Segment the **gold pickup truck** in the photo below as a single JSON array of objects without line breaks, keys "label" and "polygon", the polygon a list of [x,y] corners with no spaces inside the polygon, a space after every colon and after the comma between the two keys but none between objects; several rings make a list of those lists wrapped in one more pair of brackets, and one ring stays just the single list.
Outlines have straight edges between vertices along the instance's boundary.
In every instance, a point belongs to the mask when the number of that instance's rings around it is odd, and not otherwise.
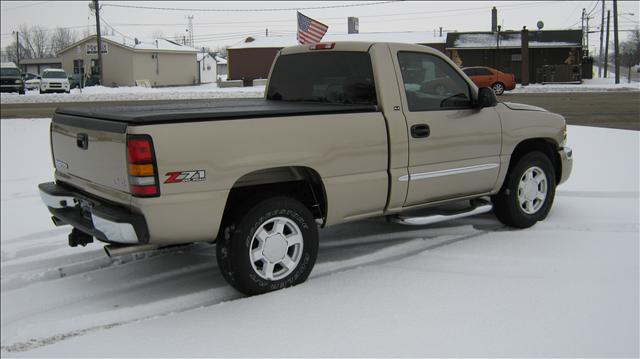
[{"label": "gold pickup truck", "polygon": [[[289,47],[280,51],[273,64],[264,99],[223,99],[204,103],[127,106],[86,109],[61,108],[56,111],[51,124],[51,145],[56,181],[40,184],[39,190],[57,225],[71,225],[70,246],[85,245],[95,238],[106,243],[109,256],[191,242],[216,242],[217,262],[226,280],[242,293],[257,294],[301,283],[312,271],[318,251],[318,227],[379,216],[407,225],[420,225],[492,211],[505,225],[525,229],[546,217],[553,203],[556,186],[570,177],[573,153],[566,145],[566,119],[537,107],[511,103],[498,103],[491,88],[479,88],[444,54],[425,46],[395,43],[338,42]],[[420,214],[415,210],[428,208]]]}]

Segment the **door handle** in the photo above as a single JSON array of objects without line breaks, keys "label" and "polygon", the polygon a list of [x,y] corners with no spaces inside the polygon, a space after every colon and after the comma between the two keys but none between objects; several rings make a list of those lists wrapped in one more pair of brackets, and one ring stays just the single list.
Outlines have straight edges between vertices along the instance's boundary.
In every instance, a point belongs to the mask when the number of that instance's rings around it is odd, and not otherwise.
[{"label": "door handle", "polygon": [[426,124],[416,124],[418,125],[413,125],[411,128],[411,136],[414,138],[425,138],[430,136],[430,129],[428,125]]}]

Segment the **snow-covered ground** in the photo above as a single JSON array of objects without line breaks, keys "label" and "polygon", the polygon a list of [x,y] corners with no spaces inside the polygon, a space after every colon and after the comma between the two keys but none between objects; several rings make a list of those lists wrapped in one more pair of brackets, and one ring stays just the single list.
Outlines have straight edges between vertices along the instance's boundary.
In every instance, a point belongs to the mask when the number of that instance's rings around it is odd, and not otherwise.
[{"label": "snow-covered ground", "polygon": [[70,94],[58,93],[40,94],[38,90],[28,90],[24,96],[16,93],[3,93],[0,97],[0,104],[41,103],[82,102],[115,101],[160,100],[201,99],[229,97],[262,97],[266,86],[220,88],[214,83],[200,85],[155,88],[139,87],[115,87],[93,86],[82,89],[72,89]]},{"label": "snow-covered ground", "polygon": [[615,84],[615,78],[610,77],[604,78],[584,79],[582,84],[531,84],[525,87],[518,83],[514,90],[505,92],[506,95],[513,93],[540,93],[571,92],[591,92],[614,91],[640,91],[640,82],[633,82],[629,83],[625,80],[618,84]]},{"label": "snow-covered ground", "polygon": [[245,299],[226,284],[217,269],[213,246],[205,244],[110,260],[96,243],[80,249],[66,246],[67,227],[54,227],[37,194],[36,184],[53,178],[48,139],[49,119],[1,120],[1,341],[3,357],[172,356],[380,356],[637,357],[639,353],[639,243],[640,220],[639,155],[640,132],[569,126],[569,142],[574,150],[575,166],[571,179],[560,188],[548,219],[525,231],[505,228],[490,214],[429,227],[405,227],[375,219],[322,229],[319,260],[310,279],[300,286]]}]

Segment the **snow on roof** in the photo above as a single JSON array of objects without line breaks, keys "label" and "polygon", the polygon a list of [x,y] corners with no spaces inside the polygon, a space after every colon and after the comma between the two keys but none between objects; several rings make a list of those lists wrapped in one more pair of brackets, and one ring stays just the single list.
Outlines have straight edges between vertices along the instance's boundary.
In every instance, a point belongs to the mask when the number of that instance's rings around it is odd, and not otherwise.
[{"label": "snow on roof", "polygon": [[213,58],[216,63],[219,64],[227,64],[227,60],[224,58],[216,55],[212,57],[210,53],[204,53],[200,52],[198,53],[197,54],[197,61],[200,62],[205,57],[209,57]]},{"label": "snow on roof", "polygon": [[197,55],[197,60],[198,62],[202,61],[202,59],[206,57],[210,57],[210,54],[205,52],[206,53],[199,52],[195,55]]},{"label": "snow on roof", "polygon": [[[194,48],[180,44],[170,40],[161,38],[157,39],[138,39],[136,44],[136,39],[127,38],[123,36],[109,35],[103,35],[101,38],[121,45],[134,50],[147,50],[166,51],[189,52],[197,52],[198,50]],[[79,42],[85,41],[89,38],[85,38]],[[95,38],[95,35],[91,36]],[[67,48],[73,47],[73,45]],[[60,52],[67,50],[65,49]]]},{"label": "snow on roof", "polygon": [[[432,32],[427,31],[425,32],[409,32],[369,33],[347,34],[334,34],[328,33],[323,38],[321,42],[347,41],[382,42],[394,42],[418,44],[431,44],[440,43],[444,44],[446,41],[446,33],[441,36],[436,35]],[[295,35],[291,36],[249,37],[229,47],[229,49],[258,48],[280,48],[299,45]]]},{"label": "snow on roof", "polygon": [[[453,42],[453,46],[447,46],[447,48],[464,49],[480,49],[495,48],[498,46],[501,48],[521,48],[521,36],[520,32],[515,32],[513,33],[501,33],[499,42],[497,45],[497,34],[493,33],[474,33],[458,34],[458,36]],[[575,47],[582,46],[578,43],[569,41],[556,41],[552,40],[544,41],[539,41],[530,38],[529,45],[530,48],[549,47]]]},{"label": "snow on roof", "polygon": [[13,68],[17,68],[16,64],[13,62],[2,62],[1,64],[0,62],[0,67],[5,68],[9,68],[9,67]]}]

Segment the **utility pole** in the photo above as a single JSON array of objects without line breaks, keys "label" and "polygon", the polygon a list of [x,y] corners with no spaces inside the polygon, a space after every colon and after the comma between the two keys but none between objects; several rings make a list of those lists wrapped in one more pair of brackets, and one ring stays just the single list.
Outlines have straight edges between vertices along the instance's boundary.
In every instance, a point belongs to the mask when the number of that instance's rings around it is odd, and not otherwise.
[{"label": "utility pole", "polygon": [[582,9],[581,20],[582,39],[582,44],[581,42],[582,48],[584,48],[585,42],[585,21],[586,9],[584,8]]},{"label": "utility pole", "polygon": [[20,55],[19,48],[20,50],[19,37],[19,33],[18,31],[14,31],[14,32],[16,36],[16,64],[19,68],[20,66],[19,64],[20,60]]},{"label": "utility pole", "polygon": [[615,74],[615,83],[618,84],[620,83],[620,63],[619,52],[618,21],[617,0],[613,0],[614,22],[614,52]]},{"label": "utility pole", "polygon": [[100,85],[104,85],[103,74],[103,69],[102,50],[101,52],[102,46],[100,20],[99,14],[100,10],[98,0],[92,0],[89,6],[92,7],[95,12],[96,22],[97,47],[98,59],[98,63],[99,77]]},{"label": "utility pole", "polygon": [[268,37],[268,28],[266,28],[265,31],[265,36]]},{"label": "utility pole", "polygon": [[603,51],[603,45],[604,23],[604,16],[605,4],[605,0],[602,0],[601,22],[600,31],[600,39],[599,58],[599,62],[598,77],[600,78],[602,77]]},{"label": "utility pole", "polygon": [[586,42],[587,54],[589,54],[589,21],[590,19],[588,15],[586,18]]},{"label": "utility pole", "polygon": [[605,48],[604,69],[604,78],[607,78],[608,70],[608,50],[609,46],[610,20],[610,10],[607,10],[607,15],[606,36]]}]

